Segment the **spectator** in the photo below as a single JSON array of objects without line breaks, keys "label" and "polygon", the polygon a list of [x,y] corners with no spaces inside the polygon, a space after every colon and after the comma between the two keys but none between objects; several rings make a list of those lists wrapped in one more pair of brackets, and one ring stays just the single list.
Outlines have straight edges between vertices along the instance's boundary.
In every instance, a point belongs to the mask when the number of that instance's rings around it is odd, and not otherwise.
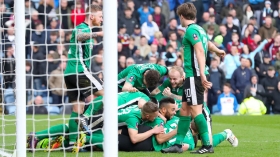
[{"label": "spectator", "polygon": [[118,50],[118,55],[123,55],[127,57],[129,57],[129,53],[128,49],[124,49],[122,43],[118,42],[117,47],[118,45],[117,52]]},{"label": "spectator", "polygon": [[[254,13],[250,5],[249,4],[245,4],[247,5],[243,6],[243,15],[242,26],[243,26],[250,23],[250,20],[253,20],[251,18],[253,17],[254,19]],[[244,32],[242,34],[245,32],[241,31]]]},{"label": "spectator", "polygon": [[49,25],[49,21],[48,17],[51,12],[54,8],[54,1],[52,0],[40,0],[40,1],[37,11],[38,9],[39,14],[39,18],[43,25],[43,26],[47,26]]},{"label": "spectator", "polygon": [[214,35],[218,35],[220,33],[219,29],[219,25],[216,24],[215,19],[215,15],[210,15],[209,21],[202,26],[204,29],[205,30],[207,30],[209,26],[212,26],[214,29]]},{"label": "spectator", "polygon": [[216,36],[214,39],[214,43],[217,47],[218,48],[223,50],[227,49],[223,46],[223,37],[220,35]]},{"label": "spectator", "polygon": [[211,25],[209,25],[206,32],[207,32],[208,39],[211,41],[215,40],[214,39],[214,27]]},{"label": "spectator", "polygon": [[255,55],[263,49],[266,43],[268,43],[268,40],[264,40],[254,51],[250,52],[249,53],[249,49],[247,45],[244,45],[243,48],[243,54],[241,55],[243,58],[247,58],[251,60],[252,63],[251,68],[255,68],[255,64],[254,61]]},{"label": "spectator", "polygon": [[63,74],[66,67],[66,63],[67,62],[63,61],[61,63],[60,61],[59,67],[55,70],[52,71],[50,75],[48,83],[49,83],[49,87],[51,91],[53,100],[52,99],[52,104],[60,105],[60,106],[65,102],[66,94],[67,89],[65,84]]},{"label": "spectator", "polygon": [[53,71],[58,68],[59,64],[58,59],[55,59],[55,54],[48,54],[46,60],[47,64],[46,62],[46,67],[43,69],[45,69],[44,72],[45,74],[49,74]]},{"label": "spectator", "polygon": [[224,6],[221,12],[221,17],[222,19],[226,17],[230,12],[230,11],[234,9],[234,11],[235,9],[237,14],[236,17],[240,20],[238,21],[242,21],[243,15],[241,7],[239,7],[236,5],[234,0],[229,0],[225,1],[225,8]]},{"label": "spectator", "polygon": [[36,96],[35,100],[32,101],[32,103],[31,101],[27,107],[27,113],[25,114],[30,114],[34,115],[37,114],[48,114],[47,108],[44,106],[42,105],[44,104],[43,99],[41,96]]},{"label": "spectator", "polygon": [[[278,78],[275,77],[275,70],[273,66],[270,66],[267,71],[267,76],[263,79],[261,80],[261,84],[262,84],[264,88],[266,93],[272,94],[274,90],[275,90],[278,85],[278,80],[279,82]],[[270,114],[271,112],[271,108],[273,112],[274,108],[272,101],[272,98],[268,97],[265,103],[265,105],[267,109],[267,110],[266,114]]]},{"label": "spectator", "polygon": [[126,67],[130,66],[131,65],[135,64],[135,62],[133,58],[130,57],[126,59]]},{"label": "spectator", "polygon": [[139,49],[137,49],[133,55],[133,57],[132,57],[135,61],[136,64],[142,64],[146,62],[146,59],[145,58],[141,56],[141,53]]},{"label": "spectator", "polygon": [[57,46],[58,42],[57,43],[58,37],[58,36],[57,32],[53,31],[50,33],[50,39],[48,43],[48,52],[52,51],[56,51],[57,50]]},{"label": "spectator", "polygon": [[75,10],[74,8],[71,12],[71,21],[74,26],[74,27],[82,23],[82,21],[83,23],[86,17],[85,11],[82,7],[82,5],[80,1],[76,1],[76,3]]},{"label": "spectator", "polygon": [[273,113],[276,114],[280,114],[280,96],[279,98],[280,92],[280,81],[278,81],[277,87],[275,89],[272,93],[268,93],[262,92],[261,93],[257,91],[257,94],[263,94],[261,95],[266,96],[270,99],[272,99],[272,103],[274,107]]},{"label": "spectator", "polygon": [[261,16],[261,21],[260,25],[262,25],[266,23],[268,21],[265,20],[267,16],[268,17],[273,17],[273,10],[271,8],[271,2],[268,0],[265,1],[265,6],[262,11]]},{"label": "spectator", "polygon": [[263,63],[261,63],[257,68],[256,66],[256,71],[260,80],[261,80],[267,76],[267,71],[270,66],[272,66],[270,55],[269,53],[264,53],[263,59]]},{"label": "spectator", "polygon": [[12,45],[7,45],[5,48],[5,55],[3,59],[2,58],[2,63],[3,69],[1,69],[3,74],[4,80],[4,85],[5,89],[12,88],[14,88],[15,82],[15,56],[14,47],[13,49]]},{"label": "spectator", "polygon": [[273,33],[272,38],[273,39],[275,40],[271,40],[270,41],[269,43],[265,45],[265,50],[268,51],[271,57],[271,59],[273,62],[276,58],[276,55],[277,53],[280,49],[280,34],[277,34],[275,38],[274,37],[275,35],[274,34],[276,34],[276,31]]},{"label": "spectator", "polygon": [[153,14],[154,13],[154,9],[148,6],[147,2],[145,0],[142,4],[142,7],[141,7],[137,10],[140,17],[140,25],[141,25],[146,22],[148,22],[148,16]]},{"label": "spectator", "polygon": [[40,44],[40,50],[42,50],[43,54],[46,54],[46,46],[47,48],[46,43],[47,43],[46,32],[45,33],[43,24],[39,23],[36,26],[36,30],[32,33],[31,40],[31,41],[35,42],[33,41],[36,41],[36,44]]},{"label": "spectator", "polygon": [[153,57],[150,57],[149,59],[149,63],[156,64],[157,62],[157,58]]},{"label": "spectator", "polygon": [[30,62],[26,61],[26,104],[28,103],[30,96],[31,98],[32,86],[32,79],[31,70],[31,66]]},{"label": "spectator", "polygon": [[236,46],[231,46],[231,53],[226,55],[224,59],[225,71],[226,77],[225,75],[227,82],[230,82],[230,80],[232,77],[232,75],[237,68],[239,65],[240,67],[240,62],[239,58],[240,58],[238,54],[238,50]]},{"label": "spectator", "polygon": [[0,18],[1,16],[0,21],[0,27],[4,28],[7,26],[3,25],[9,20],[10,14],[7,10],[6,5],[4,3],[0,3]]},{"label": "spectator", "polygon": [[182,41],[183,38],[185,34],[186,28],[181,26],[180,24],[177,28],[177,32],[178,36],[177,37],[178,41]]},{"label": "spectator", "polygon": [[255,34],[253,25],[252,24],[248,24],[246,29],[243,35],[242,43],[243,42],[245,44],[251,44],[253,41],[254,43],[253,38],[256,34]]},{"label": "spectator", "polygon": [[217,113],[218,111],[218,114],[227,115],[232,115],[236,112],[237,112],[238,107],[238,103],[236,97],[231,92],[231,87],[229,83],[225,83],[223,86],[223,93],[219,95],[217,105],[213,106],[213,113]]},{"label": "spectator", "polygon": [[153,17],[154,21],[157,25],[158,26],[160,31],[163,31],[166,27],[166,23],[165,16],[161,13],[161,9],[160,6],[157,5],[156,7],[155,5]]},{"label": "spectator", "polygon": [[224,25],[220,25],[219,30],[220,30],[220,34],[223,38],[223,42],[222,42],[224,47],[226,47],[229,41],[230,43],[231,39],[231,33],[227,31],[227,27]]},{"label": "spectator", "polygon": [[250,31],[249,30],[249,34],[252,33],[251,35],[256,34],[258,34],[258,28],[259,28],[256,21],[258,19],[254,16],[251,16],[249,20],[246,24],[242,24],[243,28],[242,26],[242,32],[241,33],[243,37],[245,34],[245,30],[246,30],[248,25],[250,24],[253,25],[253,29],[254,28],[252,32]]},{"label": "spectator", "polygon": [[103,57],[101,55],[97,55],[92,58],[91,67],[91,71],[94,73],[98,73],[102,71]]},{"label": "spectator", "polygon": [[33,11],[35,11],[35,10],[32,6],[30,0],[25,0],[25,19],[29,19]]},{"label": "spectator", "polygon": [[225,77],[224,73],[218,66],[218,62],[217,60],[213,58],[211,62],[211,65],[209,71],[209,76],[210,74],[209,80],[212,84],[212,88],[208,90],[207,103],[209,109],[212,114],[212,106],[216,104],[217,102],[218,96],[222,93],[223,89],[223,86],[225,82]]},{"label": "spectator", "polygon": [[210,9],[212,10],[213,9],[213,12],[214,12],[214,9],[217,13],[221,13],[222,10],[224,6],[224,3],[223,4],[224,0],[215,0],[215,1],[211,1],[211,6],[213,6],[213,8],[211,9],[211,7],[209,8],[209,12],[211,13],[210,11]]},{"label": "spectator", "polygon": [[231,34],[232,33],[236,33],[240,36],[241,35],[240,30],[240,28],[238,26],[234,25],[233,20],[233,16],[229,14],[226,19],[226,24],[225,24],[227,28],[227,31]]},{"label": "spectator", "polygon": [[239,37],[237,33],[232,33],[232,38],[231,36],[232,42],[229,42],[227,45],[227,52],[230,52],[232,46],[236,46],[238,50],[238,53],[241,54],[242,52],[242,51],[244,44],[241,42],[239,42]]},{"label": "spectator", "polygon": [[201,26],[202,26],[207,23],[209,22],[210,16],[209,12],[203,12],[202,17],[202,21],[199,23],[197,23]]},{"label": "spectator", "polygon": [[244,92],[244,96],[245,98],[247,94],[248,95],[251,93],[253,97],[255,97],[257,99],[261,100],[262,102],[266,102],[266,101],[265,97],[264,97],[257,93],[265,93],[265,91],[264,87],[260,84],[258,84],[258,76],[256,75],[252,75],[251,80],[251,84],[246,86]]},{"label": "spectator", "polygon": [[71,10],[69,6],[68,8],[68,0],[61,0],[60,5],[61,6],[56,9],[56,13],[58,16],[59,22],[60,20],[59,26],[60,24],[59,28],[66,29],[70,29],[72,28],[71,17],[69,15],[71,14]]},{"label": "spectator", "polygon": [[169,40],[167,44],[167,48],[169,45],[175,44],[173,45],[177,45],[172,47],[176,50],[174,51],[178,51],[179,50],[181,46],[181,43],[178,39],[177,41],[177,36],[176,32],[170,32],[169,36]]},{"label": "spectator", "polygon": [[[7,30],[7,32],[4,36],[4,38],[2,38],[2,43],[3,43],[5,44],[1,44],[1,45],[4,51],[6,49],[6,45],[15,47],[15,31],[13,26],[9,26]],[[2,34],[1,35],[2,37]]]},{"label": "spectator", "polygon": [[177,32],[177,20],[175,19],[170,19],[170,22],[169,23],[163,32],[163,35],[165,39],[168,39],[169,34],[171,31],[176,32]]},{"label": "spectator", "polygon": [[183,61],[179,56],[175,62],[174,61],[174,66],[177,66],[183,68]]},{"label": "spectator", "polygon": [[142,35],[144,35],[147,39],[149,44],[151,44],[153,42],[154,38],[154,36],[155,32],[159,31],[159,29],[157,25],[153,20],[153,16],[152,15],[148,15],[148,21],[143,23],[143,25],[141,27],[141,31]]},{"label": "spectator", "polygon": [[138,22],[132,15],[132,9],[130,7],[126,7],[124,11],[125,15],[121,17],[120,16],[119,22],[120,24],[124,24],[126,27],[126,33],[130,35],[132,34],[134,30],[134,26],[139,23]]},{"label": "spectator", "polygon": [[[151,44],[159,45],[159,41],[161,37],[162,39],[163,35],[160,31],[157,31],[156,33],[155,31],[153,43]],[[167,44],[165,38],[163,38],[164,40],[164,45],[166,45]]]},{"label": "spectator", "polygon": [[138,21],[139,17],[137,10],[135,10],[136,6],[135,8],[135,4],[133,0],[127,0],[126,3],[127,7],[129,7],[130,8],[132,13],[132,17],[136,19],[137,21],[137,23],[139,23],[139,19]]},{"label": "spectator", "polygon": [[120,55],[118,61],[118,73],[119,73],[126,68],[126,56]]},{"label": "spectator", "polygon": [[148,55],[151,51],[151,47],[148,45],[147,40],[145,36],[141,36],[140,42],[140,46],[137,48],[140,50],[140,54],[143,58],[147,58]]},{"label": "spectator", "polygon": [[280,79],[280,52],[279,50],[276,56],[275,67],[275,69],[278,75],[279,81]]},{"label": "spectator", "polygon": [[280,1],[278,1],[277,4],[278,5],[274,7],[276,8],[273,13],[273,17],[276,18],[279,16],[280,12]]},{"label": "spectator", "polygon": [[[229,11],[229,13],[232,17],[232,21],[233,25],[237,26],[239,29],[241,26],[239,19],[236,17],[236,11],[237,10],[233,9]],[[224,18],[222,22],[222,24],[226,24],[227,22],[227,18]]]},{"label": "spectator", "polygon": [[167,45],[166,41],[164,37],[161,37],[159,40],[158,47],[158,51],[161,55],[161,53],[166,51],[166,45]]},{"label": "spectator", "polygon": [[32,46],[32,50],[31,57],[32,61],[31,63],[33,80],[33,87],[36,91],[37,90],[41,89],[42,85],[43,79],[41,75],[47,74],[45,73],[47,72],[43,69],[46,69],[43,60],[44,62],[45,57],[42,51],[42,49],[41,51],[35,42]]},{"label": "spectator", "polygon": [[177,59],[177,56],[174,49],[172,45],[168,45],[170,46],[167,46],[167,52],[163,52],[161,57],[162,57],[163,60],[164,58],[166,66],[172,66]]},{"label": "spectator", "polygon": [[241,103],[244,97],[244,90],[246,86],[250,84],[250,80],[252,76],[252,73],[250,69],[246,68],[246,60],[245,58],[241,58],[241,63],[240,67],[237,68],[232,75],[231,80],[231,86],[233,90],[235,93],[235,95],[239,104]]},{"label": "spectator", "polygon": [[264,115],[267,111],[267,110],[263,102],[259,100],[254,98],[252,95],[252,94],[249,93],[245,98],[241,104],[240,105],[238,113],[240,115]]},{"label": "spectator", "polygon": [[32,29],[36,29],[36,27],[37,25],[42,23],[43,22],[39,19],[39,15],[38,11],[34,10],[32,13],[31,18],[31,27]]},{"label": "spectator", "polygon": [[262,40],[267,39],[268,39],[272,36],[275,31],[277,31],[277,27],[276,29],[272,24],[272,18],[270,16],[266,16],[265,19],[265,23],[259,30],[259,35],[260,35]]},{"label": "spectator", "polygon": [[123,46],[123,48],[127,48],[129,44],[129,41],[130,37],[126,32],[127,29],[125,28],[127,28],[125,24],[122,24],[119,29],[118,39],[120,43],[121,42]]},{"label": "spectator", "polygon": [[128,50],[129,52],[129,56],[133,56],[133,55],[137,49],[137,46],[135,44],[135,39],[132,37],[130,37],[129,41]]},{"label": "spectator", "polygon": [[135,42],[135,46],[139,47],[140,45],[140,39],[142,35],[141,32],[141,31],[140,27],[137,23],[134,28],[134,31],[132,35],[130,36],[133,37]]},{"label": "spectator", "polygon": [[157,45],[153,44],[151,46],[151,51],[148,55],[149,59],[151,57],[153,57],[157,59],[159,58],[159,54],[157,50]]}]

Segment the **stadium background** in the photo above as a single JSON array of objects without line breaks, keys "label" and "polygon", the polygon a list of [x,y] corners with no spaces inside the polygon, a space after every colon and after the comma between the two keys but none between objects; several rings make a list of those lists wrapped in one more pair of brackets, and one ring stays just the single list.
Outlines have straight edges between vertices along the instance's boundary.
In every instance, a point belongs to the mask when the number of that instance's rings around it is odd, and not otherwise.
[{"label": "stadium background", "polygon": [[[279,81],[280,63],[280,37],[276,32],[280,32],[280,5],[279,1],[249,0],[151,0],[118,0],[118,47],[114,53],[118,53],[118,71],[122,70],[130,64],[154,63],[169,66],[175,65],[183,67],[181,42],[184,32],[176,15],[176,7],[184,2],[192,1],[198,9],[197,23],[203,27],[211,40],[220,48],[227,52],[227,59],[221,59],[209,52],[207,58],[207,64],[212,77],[213,88],[205,98],[210,109],[217,103],[218,95],[223,92],[221,85],[225,82],[229,82],[233,88],[232,92],[241,104],[244,97],[245,86],[251,86],[251,80],[242,79],[243,75],[238,75],[239,65],[246,67],[254,74],[258,75],[259,83],[267,93],[279,92],[277,86]],[[57,77],[53,74],[61,74],[67,60],[67,54],[72,28],[82,22],[85,17],[84,12],[89,3],[102,5],[102,0],[25,0],[25,7],[26,21],[25,25],[26,29],[26,57],[27,113],[33,113],[28,109],[33,108],[36,113],[57,115],[71,112],[71,106],[68,102],[63,77]],[[4,114],[14,114],[15,110],[14,102],[15,72],[14,50],[15,46],[14,21],[14,0],[0,0],[1,38],[0,54],[1,58],[1,86],[2,102],[1,109]],[[96,38],[92,54],[91,71],[97,74],[102,80],[102,57],[103,51],[102,38]],[[280,114],[279,100],[274,100],[257,95],[267,107],[267,114]],[[251,67],[249,54],[257,49],[258,51],[251,61],[255,65]],[[276,74],[272,77],[267,75],[268,71],[274,70]],[[214,68],[213,57],[218,65],[218,71]],[[268,41],[264,46],[259,47],[264,40]],[[231,81],[234,72],[234,77],[237,82]],[[236,123],[240,120],[231,117]],[[276,124],[271,124],[273,128],[277,128]],[[212,111],[220,112],[214,107]],[[96,27],[93,31],[99,31]],[[236,93],[237,89],[242,93]],[[250,22],[252,27],[248,26]]]}]

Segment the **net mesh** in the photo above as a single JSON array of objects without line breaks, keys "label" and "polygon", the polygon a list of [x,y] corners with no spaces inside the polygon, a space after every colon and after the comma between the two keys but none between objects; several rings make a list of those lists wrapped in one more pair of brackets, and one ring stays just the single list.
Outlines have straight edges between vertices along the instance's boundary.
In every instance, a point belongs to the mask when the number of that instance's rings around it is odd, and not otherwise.
[{"label": "net mesh", "polygon": [[[19,102],[23,105],[27,106],[27,119],[26,124],[27,133],[34,132],[38,132],[61,124],[65,124],[66,129],[73,106],[68,102],[67,90],[63,78],[63,70],[66,65],[72,30],[77,25],[84,21],[86,8],[92,2],[86,0],[80,1],[62,0],[56,1],[50,0],[48,1],[40,0],[25,1],[25,24],[21,24],[26,30],[26,37],[20,37],[25,44],[26,58],[25,56],[26,70],[26,102]],[[1,115],[0,144],[0,154],[4,152],[12,154],[15,148],[16,140],[16,120],[15,115],[17,110],[15,105],[17,100],[15,93],[16,88],[15,79],[21,78],[15,78],[16,71],[15,66],[15,50],[16,46],[15,41],[15,30],[14,25],[17,15],[14,11],[14,4],[2,3],[0,8],[1,20],[0,32],[1,32],[0,48],[1,64],[0,78],[1,84],[1,100],[0,111]],[[94,44],[92,50],[91,65],[89,71],[102,79],[102,57],[103,51],[102,38],[94,38]],[[39,153],[45,153],[44,157],[51,154],[44,152],[45,148],[37,145],[36,152],[31,155],[34,156],[40,155]],[[51,137],[56,135],[49,132],[44,139],[55,139]],[[100,27],[95,27],[91,31],[99,31]],[[64,130],[65,139],[68,133]],[[67,147],[63,145],[57,150]],[[92,156],[91,152],[88,156]]]}]

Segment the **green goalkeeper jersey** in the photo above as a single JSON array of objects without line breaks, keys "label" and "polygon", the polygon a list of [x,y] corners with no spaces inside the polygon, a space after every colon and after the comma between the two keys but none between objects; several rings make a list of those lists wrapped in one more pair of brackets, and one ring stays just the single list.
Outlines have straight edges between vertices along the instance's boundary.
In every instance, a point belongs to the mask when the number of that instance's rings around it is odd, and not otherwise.
[{"label": "green goalkeeper jersey", "polygon": [[123,85],[121,85],[122,83],[127,82],[131,84],[134,87],[138,89],[142,89],[146,88],[146,87],[143,82],[143,78],[144,74],[146,71],[151,69],[155,70],[159,72],[161,77],[167,74],[168,73],[168,69],[164,66],[163,66],[156,64],[149,63],[145,64],[135,64],[128,67],[122,71],[118,74],[118,82],[121,89]]},{"label": "green goalkeeper jersey", "polygon": [[88,72],[88,70],[90,66],[91,57],[93,45],[93,39],[91,38],[85,41],[81,42],[77,40],[77,34],[80,33],[91,33],[91,28],[84,22],[79,25],[72,31],[72,35],[70,40],[70,44],[68,54],[68,60],[66,68],[64,74],[66,75],[75,74],[83,72]]},{"label": "green goalkeeper jersey", "polygon": [[[150,99],[147,95],[143,93],[138,91],[139,92],[122,92],[118,93],[118,109],[124,108],[132,105],[133,103],[134,105],[141,99],[142,99],[146,101],[149,101]],[[95,115],[103,106],[103,96],[99,96],[93,100],[93,106],[92,115]]]},{"label": "green goalkeeper jersey", "polygon": [[123,109],[118,110],[118,120],[119,126],[123,126],[126,125],[128,129],[131,129],[138,130],[138,126],[140,125],[144,125],[152,127],[152,128],[157,125],[162,125],[164,124],[163,120],[158,117],[156,117],[154,121],[150,122],[151,121],[145,121],[142,119],[142,115],[141,111],[136,104],[131,106],[127,107]]},{"label": "green goalkeeper jersey", "polygon": [[[167,148],[175,144],[176,139],[176,135],[169,140],[161,144],[158,144],[154,135],[152,139],[154,150],[157,151],[161,151],[159,150]],[[169,120],[168,120],[164,126],[164,128],[165,134],[169,133],[177,128],[178,122],[179,122],[179,118],[175,116],[174,116]],[[194,144],[194,140],[191,132],[190,129],[189,129],[183,141],[183,143],[188,144]]]},{"label": "green goalkeeper jersey", "polygon": [[[190,24],[187,28],[184,36],[182,42],[182,44],[184,48],[184,68],[186,75],[186,77],[189,77],[200,76],[198,60],[194,49],[194,45],[200,42],[202,42],[201,43],[203,47],[205,60],[206,60],[207,53],[208,49],[208,41],[209,39],[203,28],[196,24]],[[205,75],[207,75],[208,74],[207,67],[205,67]]]}]

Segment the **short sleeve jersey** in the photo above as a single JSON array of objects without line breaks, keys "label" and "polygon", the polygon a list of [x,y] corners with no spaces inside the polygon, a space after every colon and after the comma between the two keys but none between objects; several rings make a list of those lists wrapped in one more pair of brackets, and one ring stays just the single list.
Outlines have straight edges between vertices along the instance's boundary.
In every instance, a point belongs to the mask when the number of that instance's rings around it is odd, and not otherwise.
[{"label": "short sleeve jersey", "polygon": [[[118,74],[118,77],[119,83],[124,82],[124,81],[129,83],[134,87],[138,89],[142,89],[146,88],[146,87],[143,82],[143,76],[146,71],[152,69],[158,71],[161,77],[167,74],[168,73],[168,69],[164,66],[163,66],[156,64],[148,63],[146,64],[138,64],[132,65],[122,71]],[[120,84],[119,86],[122,88],[122,87]]]},{"label": "short sleeve jersey", "polygon": [[92,38],[87,40],[83,42],[78,41],[77,38],[77,34],[80,33],[91,33],[91,28],[85,23],[81,23],[80,25],[76,26],[76,27],[72,32],[68,54],[68,60],[66,68],[64,72],[65,75],[75,74],[83,72],[88,71],[90,65],[92,48],[93,48],[93,40]]},{"label": "short sleeve jersey", "polygon": [[142,99],[146,101],[149,101],[150,99],[147,95],[143,93],[138,91],[139,92],[122,92],[118,93],[118,109],[124,108],[129,106],[133,104],[135,105],[140,99]]},{"label": "short sleeve jersey", "polygon": [[131,129],[138,130],[138,125],[142,124],[143,123],[141,115],[141,111],[138,107],[137,105],[133,105],[123,109],[118,110],[118,121],[119,125],[127,125],[128,129]]},{"label": "short sleeve jersey", "polygon": [[[194,49],[194,45],[200,42],[201,42],[203,47],[204,52],[204,56],[206,59],[208,48],[208,37],[203,28],[196,24],[190,24],[187,28],[184,36],[182,42],[182,44],[184,48],[184,68],[186,75],[186,77],[189,77],[200,76],[198,60]],[[205,67],[205,74],[208,74],[207,67]]]}]

